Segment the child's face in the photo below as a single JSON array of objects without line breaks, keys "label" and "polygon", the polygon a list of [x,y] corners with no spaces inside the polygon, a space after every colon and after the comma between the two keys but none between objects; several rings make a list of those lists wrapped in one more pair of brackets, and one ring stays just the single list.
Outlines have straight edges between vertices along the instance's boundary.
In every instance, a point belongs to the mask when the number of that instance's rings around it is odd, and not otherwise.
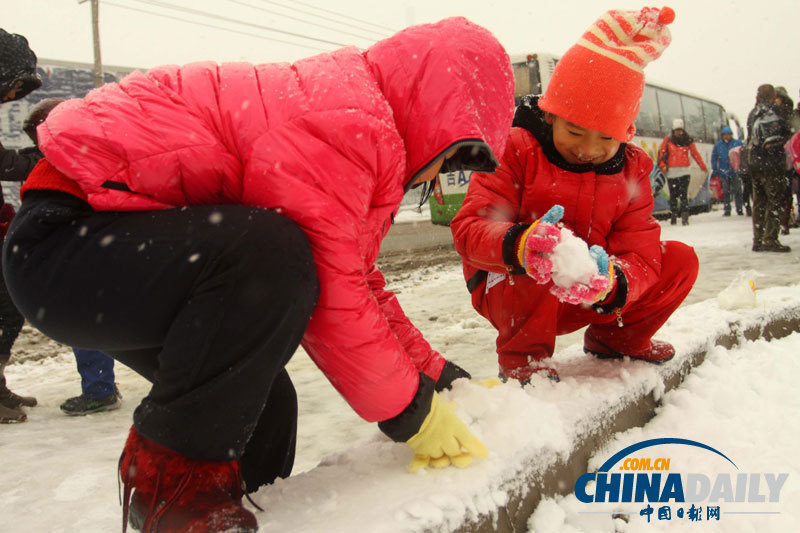
[{"label": "child's face", "polygon": [[591,130],[572,123],[561,117],[548,113],[545,118],[548,123],[553,126],[553,140],[556,149],[567,162],[574,164],[585,164],[589,163],[595,165],[601,164],[611,159],[617,152],[620,142],[608,135],[597,130]]}]

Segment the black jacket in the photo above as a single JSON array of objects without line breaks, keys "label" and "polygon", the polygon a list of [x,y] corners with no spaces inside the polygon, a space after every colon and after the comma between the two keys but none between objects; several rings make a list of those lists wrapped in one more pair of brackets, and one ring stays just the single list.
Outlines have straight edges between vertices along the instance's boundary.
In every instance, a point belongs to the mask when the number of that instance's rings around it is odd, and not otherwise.
[{"label": "black jacket", "polygon": [[[751,172],[771,172],[783,174],[785,167],[785,156],[783,145],[791,136],[788,122],[785,116],[775,104],[766,102],[759,102],[749,114],[747,120],[747,169]],[[753,129],[753,125],[757,117],[769,109],[773,109],[780,118],[783,142],[770,149],[754,145],[752,141]]]}]

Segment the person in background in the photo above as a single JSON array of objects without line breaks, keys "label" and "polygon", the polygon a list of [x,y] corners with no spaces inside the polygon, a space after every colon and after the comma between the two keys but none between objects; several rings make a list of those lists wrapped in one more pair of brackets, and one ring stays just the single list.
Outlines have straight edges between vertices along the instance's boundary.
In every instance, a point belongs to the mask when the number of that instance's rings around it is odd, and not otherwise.
[{"label": "person in background", "polygon": [[659,166],[666,175],[669,189],[670,197],[671,224],[675,225],[679,215],[683,225],[688,225],[690,213],[689,207],[688,190],[690,179],[690,154],[704,173],[709,172],[691,136],[686,132],[683,119],[676,117],[673,121],[671,135],[664,138],[659,148],[658,157]]},{"label": "person in background", "polygon": [[460,17],[406,29],[362,51],[353,46],[288,64],[200,63],[152,68],[58,105],[37,130],[43,158],[22,188],[22,204],[3,249],[3,264],[13,298],[31,323],[51,338],[68,345],[103,351],[153,382],[138,408],[120,459],[124,517],[134,528],[182,531],[256,531],[257,517],[242,505],[242,486],[248,493],[291,473],[296,442],[297,396],[285,366],[300,344],[356,412],[409,449],[410,468],[464,466],[490,453],[438,393],[469,373],[433,349],[405,314],[375,263],[381,244],[408,189],[431,183],[440,172],[467,170],[490,172],[497,167],[513,117],[513,73],[507,52],[489,31]]},{"label": "person in background", "polygon": [[[791,110],[789,122],[789,127],[791,132],[794,133],[800,131],[800,98],[795,108]],[[788,92],[782,87],[778,88],[783,90],[783,92],[786,93],[786,99],[790,101],[792,99],[788,96]]]},{"label": "person in background", "polygon": [[787,122],[776,104],[776,91],[772,84],[762,84],[757,90],[755,106],[748,115],[746,152],[747,170],[752,180],[753,198],[753,242],[752,251],[757,252],[791,252],[791,247],[779,243],[780,218],[785,208],[785,192],[787,187],[785,174],[786,160],[784,145],[790,136]]},{"label": "person in background", "polygon": [[[784,197],[784,206],[780,216],[781,234],[787,236],[790,232],[790,228],[794,228],[798,227],[797,219],[794,215],[793,205],[794,201],[793,182],[796,175],[792,166],[791,162],[787,159],[785,167],[785,173],[786,189]],[[787,91],[784,87],[779,87],[776,87],[776,97],[775,102],[780,112],[788,127],[790,135],[798,131],[793,128],[794,108],[794,104]]]},{"label": "person in background", "polygon": [[[14,394],[7,386],[4,370],[11,357],[11,350],[24,324],[24,318],[17,308],[9,295],[3,276],[0,273],[0,423],[24,422],[28,417],[21,407],[31,407],[37,405],[37,400],[33,397]],[[29,47],[25,37],[0,29],[0,102],[3,103],[21,99],[41,86],[41,81],[36,72],[37,57]],[[0,143],[0,180],[23,182],[42,155],[35,147],[17,151],[6,149]],[[16,213],[14,207],[3,199],[0,187],[0,240],[4,239],[7,230]]]},{"label": "person in background", "polygon": [[118,409],[120,405],[121,395],[115,383],[114,370],[114,359],[99,351],[73,348],[78,370],[81,377],[81,395],[70,398],[63,402],[59,408],[69,416],[77,416]]},{"label": "person in background", "polygon": [[[556,380],[558,372],[549,364],[557,336],[588,326],[584,335],[584,351],[601,358],[629,358],[661,364],[676,354],[672,344],[651,338],[690,292],[698,272],[698,260],[692,248],[677,241],[661,241],[659,223],[651,216],[654,204],[649,177],[654,163],[645,151],[630,142],[635,134],[634,121],[644,89],[643,66],[658,57],[672,39],[667,25],[675,18],[673,10],[666,8],[606,12],[560,60],[542,97],[526,96],[518,107],[500,167],[495,174],[473,173],[463,205],[450,223],[456,250],[461,256],[466,280],[474,308],[497,329],[496,347],[501,377],[526,382],[536,373]],[[588,250],[598,270],[588,282],[576,281],[568,286],[554,284],[553,251],[567,228],[592,248]]]},{"label": "person in background", "polygon": [[729,149],[728,156],[730,167],[742,181],[742,199],[746,215],[751,217],[751,208],[749,200],[749,176],[747,180],[748,185],[745,188],[745,179],[746,175],[745,168],[743,164],[743,148],[745,146],[741,143]]},{"label": "person in background", "polygon": [[719,176],[724,192],[723,202],[724,208],[723,216],[731,216],[731,195],[733,197],[737,215],[743,215],[743,207],[741,183],[737,173],[731,165],[729,154],[730,150],[742,144],[740,140],[734,139],[732,131],[729,126],[724,126],[721,131],[721,139],[715,143],[711,157],[712,174]]}]

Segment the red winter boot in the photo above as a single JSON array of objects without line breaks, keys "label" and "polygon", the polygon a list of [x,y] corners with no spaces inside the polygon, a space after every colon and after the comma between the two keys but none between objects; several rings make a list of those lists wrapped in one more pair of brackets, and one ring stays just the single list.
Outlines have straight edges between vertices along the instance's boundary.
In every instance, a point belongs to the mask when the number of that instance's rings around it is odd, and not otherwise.
[{"label": "red winter boot", "polygon": [[508,379],[514,379],[519,381],[524,384],[529,383],[532,375],[539,375],[546,377],[555,382],[559,382],[560,379],[557,371],[540,360],[548,358],[546,355],[541,357],[512,355],[499,355],[498,359],[500,368],[500,377],[504,382]]},{"label": "red winter boot", "polygon": [[258,528],[256,517],[242,505],[242,485],[239,461],[220,462],[193,460],[160,445],[142,436],[132,427],[120,460],[119,471],[124,486],[123,511],[123,533],[129,520],[133,529],[148,533],[171,533],[256,532]]},{"label": "red winter boot", "polygon": [[633,359],[637,359],[657,364],[661,364],[673,358],[675,354],[674,347],[665,341],[651,340],[648,347],[642,350],[618,351],[597,339],[591,332],[591,328],[587,328],[584,337],[584,352],[592,354],[601,359],[629,357]]}]

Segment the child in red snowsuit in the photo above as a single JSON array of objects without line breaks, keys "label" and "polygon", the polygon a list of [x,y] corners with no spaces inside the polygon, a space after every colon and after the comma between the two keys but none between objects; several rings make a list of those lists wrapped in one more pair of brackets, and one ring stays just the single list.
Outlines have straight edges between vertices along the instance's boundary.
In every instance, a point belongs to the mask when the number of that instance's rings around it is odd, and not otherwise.
[{"label": "child in red snowsuit", "polygon": [[[501,165],[495,174],[474,173],[462,208],[451,223],[456,249],[463,258],[464,272],[474,308],[498,330],[497,347],[501,376],[524,381],[540,370],[557,377],[545,362],[553,353],[556,336],[588,326],[584,338],[584,350],[602,358],[630,357],[661,364],[675,355],[672,345],[651,338],[690,292],[697,275],[698,261],[693,249],[681,242],[660,241],[660,227],[651,214],[654,205],[648,177],[654,163],[642,149],[630,144],[644,84],[642,55],[654,60],[671,40],[666,25],[675,17],[671,9],[644,9],[640,12],[609,12],[561,59],[543,97],[526,97],[518,108]],[[559,241],[561,224],[592,247],[590,253],[599,267],[590,284],[578,283],[566,288],[555,288],[551,280],[552,250]],[[630,51],[643,45],[638,56]]]}]

